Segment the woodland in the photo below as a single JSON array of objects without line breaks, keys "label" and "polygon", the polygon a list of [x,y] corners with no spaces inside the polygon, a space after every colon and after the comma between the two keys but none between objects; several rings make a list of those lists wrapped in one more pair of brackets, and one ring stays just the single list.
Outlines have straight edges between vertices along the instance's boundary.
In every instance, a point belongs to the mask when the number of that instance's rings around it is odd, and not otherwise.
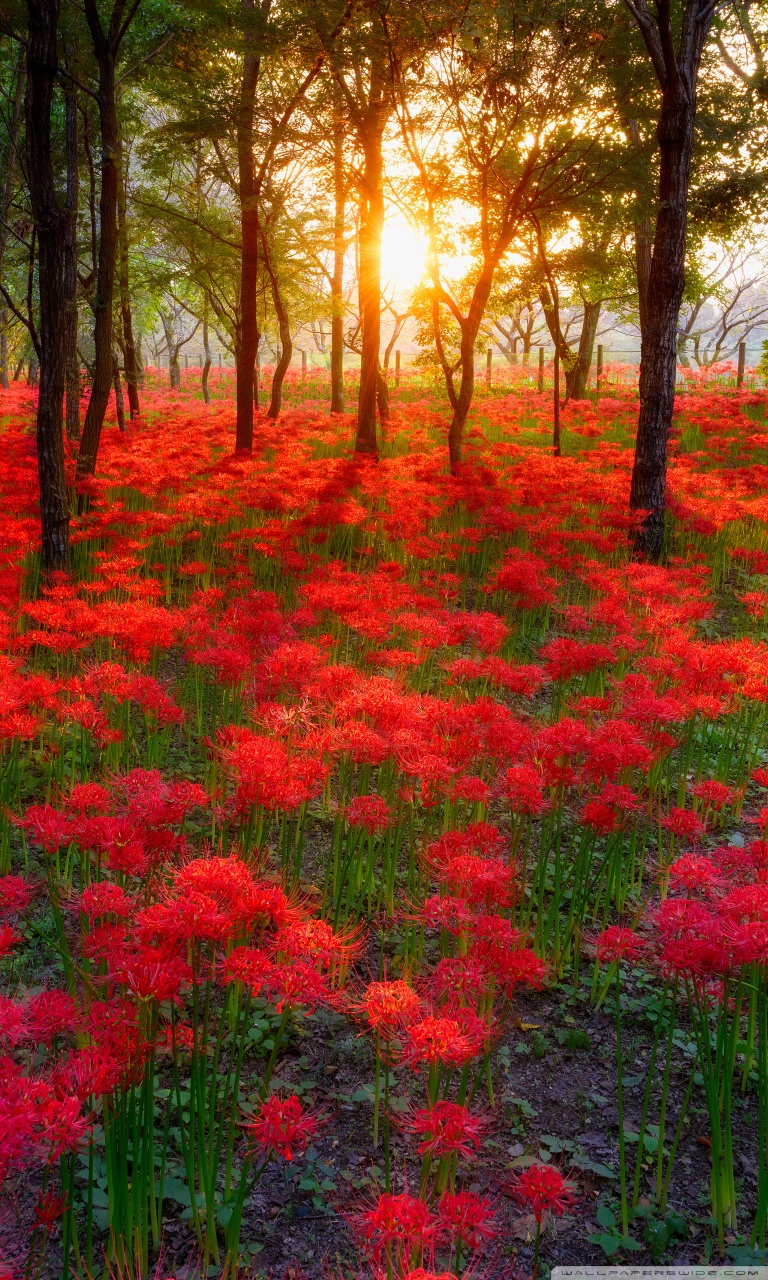
[{"label": "woodland", "polygon": [[768,1164],[768,4],[756,0],[0,0],[0,1280],[546,1280],[558,1264],[767,1264]]}]

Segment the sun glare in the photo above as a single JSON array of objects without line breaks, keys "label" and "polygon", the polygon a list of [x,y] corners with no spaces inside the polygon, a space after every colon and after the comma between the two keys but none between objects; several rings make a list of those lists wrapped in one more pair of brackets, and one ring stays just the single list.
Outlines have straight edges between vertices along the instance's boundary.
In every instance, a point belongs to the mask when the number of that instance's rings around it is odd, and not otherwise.
[{"label": "sun glare", "polygon": [[410,224],[402,212],[396,208],[388,213],[385,223],[382,241],[382,285],[387,295],[393,288],[397,297],[410,293],[424,276],[426,269],[426,241]]}]

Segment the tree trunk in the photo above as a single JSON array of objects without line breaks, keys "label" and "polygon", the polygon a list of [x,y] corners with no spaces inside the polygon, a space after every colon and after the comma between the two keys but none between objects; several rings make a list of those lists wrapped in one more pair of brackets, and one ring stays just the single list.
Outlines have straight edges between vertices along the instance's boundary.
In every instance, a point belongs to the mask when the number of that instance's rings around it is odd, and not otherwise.
[{"label": "tree trunk", "polygon": [[65,376],[63,329],[64,296],[63,263],[66,216],[57,199],[51,150],[51,107],[57,68],[57,31],[60,0],[27,0],[28,15],[26,117],[27,180],[38,243],[38,263],[41,375],[36,425],[43,567],[46,574],[59,570],[70,570],[69,502],[65,476],[62,416]]},{"label": "tree trunk", "polygon": [[204,363],[202,373],[201,384],[204,402],[206,404],[210,404],[211,398],[208,383],[209,374],[212,362],[209,344],[208,301],[207,295],[204,302],[203,325]]},{"label": "tree trunk", "polygon": [[123,338],[124,364],[131,420],[140,417],[140,404],[138,390],[138,373],[136,348],[134,339],[130,295],[129,268],[129,249],[127,223],[126,180],[126,165],[122,137],[118,134],[118,204],[117,208],[118,228],[118,277]]},{"label": "tree trunk", "polygon": [[383,169],[382,142],[384,121],[377,112],[361,137],[364,154],[364,165],[360,204],[359,249],[359,304],[361,323],[361,360],[355,452],[377,456],[376,413],[379,383],[379,354],[381,333],[381,244],[384,221]]},{"label": "tree trunk", "polygon": [[[236,450],[252,451],[253,442],[254,394],[254,373],[258,341],[257,302],[259,231],[258,198],[253,147],[253,137],[256,91],[260,67],[260,56],[253,52],[255,33],[247,28],[244,34],[245,49],[237,123],[237,143],[239,190],[241,221],[240,323],[236,354]],[[242,0],[242,10],[247,20],[255,11],[255,0]],[[262,3],[262,11],[268,12],[268,4]]]},{"label": "tree trunk", "polygon": [[388,419],[390,414],[389,401],[389,392],[386,371],[379,365],[377,372],[377,404],[380,420],[383,425]]},{"label": "tree trunk", "polygon": [[86,7],[99,69],[98,99],[101,141],[101,187],[99,205],[99,244],[96,286],[93,300],[95,361],[92,388],[86,413],[76,471],[78,479],[92,474],[95,470],[101,432],[112,386],[113,324],[112,310],[117,254],[118,129],[115,92],[115,52],[110,43],[91,26],[90,12]]},{"label": "tree trunk", "polygon": [[[80,366],[77,348],[78,328],[78,261],[77,228],[79,201],[79,162],[77,89],[69,79],[64,80],[65,108],[66,184],[66,227],[63,268],[65,307],[63,320],[64,336],[66,395],[66,433],[69,439],[78,440],[80,436]],[[77,64],[74,51],[70,45],[68,50],[70,67]]]},{"label": "tree trunk", "polygon": [[116,415],[118,427],[121,433],[125,431],[125,411],[124,400],[121,381],[119,363],[116,355],[113,350],[112,362],[113,360],[113,383],[115,395]]},{"label": "tree trunk", "polygon": [[662,553],[668,440],[674,406],[677,354],[677,325],[684,284],[688,188],[695,112],[695,93],[682,94],[670,79],[664,95],[658,134],[660,147],[659,206],[648,283],[646,322],[641,341],[641,362],[639,382],[640,408],[630,495],[630,510],[645,512],[635,537],[635,551],[655,559]]},{"label": "tree trunk", "polygon": [[566,401],[570,399],[581,400],[585,398],[592,361],[594,345],[602,303],[598,301],[593,303],[585,302],[579,345],[575,363],[566,373]]},{"label": "tree trunk", "polygon": [[344,311],[343,280],[345,249],[344,235],[345,231],[345,194],[343,160],[343,119],[337,104],[333,126],[334,194],[334,246],[333,269],[331,284],[331,413],[343,413],[345,409],[345,400],[343,370],[344,340],[343,329]]},{"label": "tree trunk", "polygon": [[264,261],[270,280],[274,309],[278,321],[281,351],[272,378],[270,402],[267,412],[267,418],[275,419],[279,416],[282,398],[282,388],[286,372],[291,363],[293,348],[288,314],[281,295],[278,278],[273,266],[266,238],[262,233],[262,242]]},{"label": "tree trunk", "polygon": [[[17,167],[17,151],[22,113],[24,105],[25,75],[25,51],[23,43],[19,43],[18,49],[15,84],[12,110],[0,167],[0,171],[5,173],[0,209],[0,279],[2,275],[8,233],[8,219],[14,192]],[[9,388],[7,327],[9,318],[8,309],[3,305],[0,309],[0,383],[5,390]]]},{"label": "tree trunk", "polygon": [[644,218],[634,224],[635,262],[638,293],[638,308],[641,339],[647,322],[648,306],[648,294],[650,277],[652,244],[649,218]]}]

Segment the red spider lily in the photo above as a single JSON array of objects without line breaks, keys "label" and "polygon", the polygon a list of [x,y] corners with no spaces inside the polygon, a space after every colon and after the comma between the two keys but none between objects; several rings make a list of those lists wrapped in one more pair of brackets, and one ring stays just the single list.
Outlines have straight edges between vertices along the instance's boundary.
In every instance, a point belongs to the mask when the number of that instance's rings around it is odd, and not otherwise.
[{"label": "red spider lily", "polygon": [[638,959],[646,945],[645,941],[636,934],[633,930],[619,926],[610,926],[599,934],[596,940],[597,955],[599,963],[620,963],[626,960],[632,961]]},{"label": "red spider lily", "polygon": [[282,1013],[286,1006],[306,1005],[312,1012],[316,1004],[333,1004],[338,1002],[338,997],[330,991],[325,976],[310,965],[300,961],[274,965],[266,985],[275,999],[277,1012]]},{"label": "red spider lily", "polygon": [[35,1228],[42,1229],[50,1234],[53,1230],[57,1219],[67,1210],[67,1195],[56,1196],[52,1189],[48,1189],[35,1206],[34,1212],[35,1222]]},{"label": "red spider lily", "polygon": [[346,821],[350,826],[363,828],[369,835],[388,829],[392,817],[390,808],[380,796],[356,796],[346,807],[344,815]]},{"label": "red spider lily", "polygon": [[493,974],[507,998],[511,999],[518,986],[525,985],[536,989],[540,989],[546,977],[547,967],[544,961],[528,948],[520,948],[516,950],[508,950],[498,946],[483,950],[484,963]]},{"label": "red spider lily", "polygon": [[271,980],[274,970],[273,961],[265,952],[251,947],[236,947],[223,962],[222,969],[223,978],[225,982],[241,981],[250,987],[253,995],[258,995]]},{"label": "red spider lily", "polygon": [[398,1256],[408,1258],[414,1249],[422,1249],[434,1233],[436,1221],[425,1202],[406,1193],[395,1194],[383,1193],[372,1208],[363,1210],[351,1215],[354,1226],[371,1246],[374,1260],[379,1261],[383,1252],[395,1246]]},{"label": "red spider lily", "polygon": [[733,797],[733,790],[725,784],[713,779],[708,779],[694,785],[690,788],[691,794],[704,801],[705,805],[715,810],[719,810],[726,804],[730,803]]},{"label": "red spider lily", "polygon": [[271,946],[276,954],[292,958],[303,958],[324,968],[336,962],[347,964],[360,952],[363,944],[362,929],[356,928],[343,932],[334,932],[327,922],[315,919],[301,921],[297,920],[279,929],[271,939]]},{"label": "red spider lily", "polygon": [[456,1153],[469,1160],[480,1151],[482,1135],[488,1126],[488,1118],[481,1114],[472,1115],[467,1107],[448,1101],[439,1101],[431,1107],[417,1110],[403,1120],[403,1129],[422,1139],[417,1147],[419,1155],[429,1155],[437,1158]]},{"label": "red spider lily", "polygon": [[22,939],[22,934],[11,926],[7,924],[0,925],[0,957],[12,954],[15,947]]},{"label": "red spider lily", "polygon": [[304,1111],[300,1100],[295,1094],[282,1099],[274,1093],[262,1103],[258,1115],[248,1124],[248,1132],[254,1145],[266,1155],[275,1152],[283,1156],[286,1161],[291,1161],[294,1155],[303,1153],[314,1137],[319,1123],[317,1115]]},{"label": "red spider lily", "polygon": [[460,1241],[474,1250],[494,1237],[495,1231],[493,1223],[494,1211],[490,1200],[479,1196],[469,1191],[462,1191],[455,1193],[447,1192],[441,1197],[438,1208],[437,1230],[446,1234],[454,1243]]},{"label": "red spider lily", "polygon": [[534,1214],[537,1224],[541,1224],[544,1214],[549,1212],[554,1216],[562,1216],[574,1203],[574,1185],[566,1179],[559,1168],[552,1164],[532,1164],[515,1176],[509,1186],[512,1195],[519,1203],[523,1204]]},{"label": "red spider lily", "polygon": [[15,875],[0,876],[0,914],[21,913],[26,909],[34,893],[33,887],[23,877]]},{"label": "red spider lily", "polygon": [[670,831],[672,835],[681,839],[697,840],[706,830],[705,824],[690,810],[673,807],[667,816],[662,819],[661,825]]},{"label": "red spider lily", "polygon": [[73,903],[92,921],[96,918],[105,915],[124,917],[130,916],[135,908],[135,901],[126,894],[122,887],[110,881],[102,880],[87,887]]},{"label": "red spider lily", "polygon": [[707,896],[723,884],[723,876],[708,858],[692,854],[685,854],[669,866],[669,881],[672,889],[683,889],[689,892],[697,891]]},{"label": "red spider lily", "polygon": [[404,1054],[405,1059],[415,1065],[425,1062],[431,1065],[438,1062],[454,1067],[461,1066],[484,1051],[488,1041],[489,1031],[487,1024],[469,1009],[457,1009],[454,1016],[448,1017],[430,1015],[408,1025]]},{"label": "red spider lily", "polygon": [[399,979],[391,981],[372,982],[367,987],[361,1005],[361,1009],[373,1030],[381,1034],[384,1039],[389,1039],[400,1033],[412,1022],[419,1018],[421,1011],[421,1002],[416,992],[404,980]]}]

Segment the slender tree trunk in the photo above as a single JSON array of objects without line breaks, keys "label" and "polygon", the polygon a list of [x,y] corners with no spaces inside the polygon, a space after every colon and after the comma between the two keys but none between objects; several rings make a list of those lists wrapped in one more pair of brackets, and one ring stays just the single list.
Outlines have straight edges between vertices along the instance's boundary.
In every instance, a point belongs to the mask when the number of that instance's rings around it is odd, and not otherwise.
[{"label": "slender tree trunk", "polygon": [[333,269],[331,284],[331,413],[343,413],[345,409],[343,366],[344,344],[343,324],[344,316],[343,282],[345,247],[345,192],[343,158],[343,118],[337,102],[333,126],[334,190],[334,246]]},{"label": "slender tree trunk", "polygon": [[660,151],[658,209],[648,280],[645,329],[642,333],[639,387],[640,405],[630,496],[630,510],[643,514],[634,538],[636,553],[657,559],[663,548],[668,436],[671,428],[676,382],[677,326],[685,279],[687,203],[696,110],[696,92],[702,54],[716,7],[715,0],[685,0],[680,17],[677,48],[670,4],[658,4],[653,18],[645,5],[630,4],[626,3],[642,34],[662,91],[661,110],[657,133]]},{"label": "slender tree trunk", "polygon": [[677,349],[677,325],[684,284],[688,188],[695,112],[695,97],[670,90],[665,93],[659,127],[660,159],[659,209],[648,281],[646,321],[641,340],[641,362],[639,384],[640,408],[630,495],[630,510],[645,513],[635,539],[636,552],[656,559],[662,553],[667,462],[667,442],[672,420],[676,379]]},{"label": "slender tree trunk", "polygon": [[[2,276],[8,233],[7,226],[15,186],[17,167],[17,151],[22,113],[24,106],[25,76],[25,51],[23,43],[19,43],[16,69],[12,111],[0,165],[0,171],[5,173],[0,206],[0,278]],[[3,305],[0,309],[0,383],[5,390],[9,388],[7,330],[9,311]]]},{"label": "slender tree trunk", "polygon": [[125,407],[118,359],[116,354],[113,350],[113,383],[115,395],[116,415],[118,427],[121,433],[125,431]]},{"label": "slender tree trunk", "polygon": [[651,266],[652,246],[650,220],[646,218],[634,223],[635,262],[638,293],[638,309],[641,340],[647,323],[649,287]]},{"label": "slender tree trunk", "polygon": [[[254,374],[258,342],[257,303],[259,233],[258,197],[253,149],[253,138],[256,92],[261,59],[254,51],[255,35],[252,29],[246,29],[244,35],[245,49],[237,123],[237,143],[241,232],[240,315],[239,333],[236,348],[236,450],[252,451],[253,440],[254,400]],[[255,0],[242,0],[242,11],[247,20],[255,14]],[[262,0],[261,10],[266,15],[269,11],[269,0]]]},{"label": "slender tree trunk", "polygon": [[377,404],[380,421],[382,425],[388,420],[390,415],[389,400],[389,392],[386,371],[380,363],[377,372]]},{"label": "slender tree trunk", "polygon": [[369,122],[361,140],[364,151],[364,166],[360,205],[359,248],[359,305],[361,321],[361,360],[355,452],[377,456],[376,413],[379,385],[379,353],[381,337],[381,244],[384,221],[383,168],[382,142],[384,121],[378,111]]},{"label": "slender tree trunk", "polygon": [[460,384],[449,427],[449,459],[452,470],[461,464],[463,455],[463,441],[464,429],[474,393],[476,343],[492,287],[496,261],[486,263],[476,282],[467,316],[461,326],[460,359]]},{"label": "slender tree trunk", "polygon": [[210,404],[211,398],[208,382],[209,374],[212,362],[209,341],[208,300],[207,294],[204,302],[203,323],[203,331],[204,363],[202,373],[201,384],[204,402],[206,404]]},{"label": "slender tree trunk", "polygon": [[63,264],[66,217],[56,195],[51,148],[51,106],[58,65],[57,46],[59,0],[27,0],[28,15],[26,117],[27,180],[38,243],[38,264],[41,374],[36,426],[43,566],[46,573],[70,568],[69,521],[70,515],[65,473],[62,416],[65,376],[63,332],[64,293]]},{"label": "slender tree trunk", "polygon": [[[63,320],[66,375],[66,434],[72,441],[80,438],[80,366],[77,348],[78,326],[78,261],[77,228],[79,201],[79,154],[77,89],[69,79],[64,82],[65,105],[66,179],[66,232],[63,269],[64,273],[65,310]],[[76,52],[72,43],[68,42],[70,70],[76,66]]]},{"label": "slender tree trunk", "polygon": [[275,419],[279,416],[282,398],[282,388],[286,372],[291,362],[293,351],[289,319],[280,290],[278,278],[273,266],[266,237],[262,234],[262,243],[264,262],[269,276],[274,307],[279,329],[281,351],[272,378],[270,403],[267,412],[267,418]]},{"label": "slender tree trunk", "polygon": [[593,303],[585,302],[579,345],[575,363],[566,373],[566,400],[571,399],[580,400],[585,399],[591,366],[594,346],[602,303],[598,301]]},{"label": "slender tree trunk", "polygon": [[115,92],[115,54],[108,41],[98,38],[92,31],[99,70],[98,100],[101,140],[101,187],[99,205],[99,244],[96,286],[93,299],[95,356],[93,381],[84,424],[77,464],[77,477],[81,478],[94,474],[102,428],[112,386],[113,324],[112,312],[117,253],[118,129]]},{"label": "slender tree trunk", "polygon": [[138,390],[139,381],[130,297],[129,256],[126,191],[127,168],[121,134],[118,137],[118,204],[117,208],[118,228],[118,278],[123,339],[124,364],[131,420],[140,417],[140,404]]}]

